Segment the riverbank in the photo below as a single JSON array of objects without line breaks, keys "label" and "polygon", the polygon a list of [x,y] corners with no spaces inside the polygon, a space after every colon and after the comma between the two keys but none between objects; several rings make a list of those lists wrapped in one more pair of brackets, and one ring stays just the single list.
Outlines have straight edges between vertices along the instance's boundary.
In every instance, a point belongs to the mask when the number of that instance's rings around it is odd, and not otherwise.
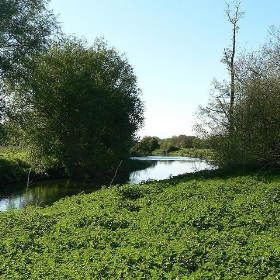
[{"label": "riverbank", "polygon": [[[27,182],[28,178],[32,180],[45,180],[64,179],[68,178],[66,172],[61,168],[54,166],[43,172],[37,173],[29,167],[30,165],[26,157],[24,152],[13,152],[7,151],[5,152],[1,151],[0,156],[0,185],[2,184],[18,182]],[[108,174],[104,174],[104,178],[106,175],[112,179],[116,171],[126,173],[128,174],[133,171],[145,169],[151,165],[149,161],[138,161],[130,160],[127,170],[122,169],[121,165],[119,170],[112,170]]]},{"label": "riverbank", "polygon": [[30,176],[28,187],[26,181],[22,183],[15,182],[10,184],[3,184],[0,188],[0,211],[4,211],[10,208],[20,209],[30,205],[38,206],[39,205],[42,207],[49,206],[58,200],[66,196],[71,196],[82,192],[89,193],[98,190],[104,185],[109,186],[107,185],[141,183],[153,180],[163,180],[185,173],[189,173],[200,170],[209,169],[213,167],[203,160],[192,158],[173,156],[146,156],[148,157],[135,158],[131,158],[130,166],[132,170],[130,173],[118,171],[114,174],[109,174],[106,176],[96,177],[94,181],[85,181],[69,179],[43,180],[34,179],[34,177]]},{"label": "riverbank", "polygon": [[209,149],[203,149],[187,148],[183,148],[176,151],[171,152],[169,153],[170,155],[190,157],[204,159],[211,160],[214,158],[214,154],[213,150]]},{"label": "riverbank", "polygon": [[[47,180],[60,179],[67,178],[65,171],[61,168],[54,166],[45,171],[37,174],[34,170],[30,169],[30,165],[27,160],[24,152],[12,152],[8,150],[1,150],[0,155],[0,184],[14,182],[26,182],[29,176],[33,180]],[[208,149],[179,149],[179,150],[171,152],[164,154],[162,150],[154,150],[153,155],[180,156],[196,158],[211,160],[213,157],[213,152]],[[122,170],[122,165],[118,172],[124,172],[129,173],[133,171],[145,169],[151,165],[151,163],[147,161],[139,161],[131,160],[127,170]],[[116,170],[111,170],[111,173],[105,175],[112,177]]]},{"label": "riverbank", "polygon": [[204,159],[208,160],[212,160],[214,156],[214,152],[210,149],[205,149],[187,148],[181,148],[174,151],[171,151],[167,153],[163,150],[161,149],[157,149],[152,152],[153,155],[161,155],[180,156],[196,158]]},{"label": "riverbank", "polygon": [[60,200],[52,206],[43,209],[30,207],[19,211],[9,211],[0,213],[0,276],[5,279],[163,279],[276,279],[280,274],[279,262],[280,254],[279,238],[280,234],[280,197],[279,193],[280,175],[276,173],[268,173],[243,175],[227,173],[215,170],[180,176],[167,180],[140,185],[127,185],[119,187],[105,188],[88,195],[82,194]]}]

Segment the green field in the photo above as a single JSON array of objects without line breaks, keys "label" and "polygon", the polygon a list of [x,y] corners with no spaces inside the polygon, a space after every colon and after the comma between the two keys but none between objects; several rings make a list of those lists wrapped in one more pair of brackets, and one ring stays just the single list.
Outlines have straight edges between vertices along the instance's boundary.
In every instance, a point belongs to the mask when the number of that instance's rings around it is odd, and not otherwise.
[{"label": "green field", "polygon": [[106,188],[88,195],[82,194],[60,200],[52,206],[43,209],[31,208],[15,211],[0,212],[0,279],[156,279],[280,279],[280,175],[249,175],[220,177],[218,171],[194,175],[182,176],[169,180],[139,185],[129,185]]}]

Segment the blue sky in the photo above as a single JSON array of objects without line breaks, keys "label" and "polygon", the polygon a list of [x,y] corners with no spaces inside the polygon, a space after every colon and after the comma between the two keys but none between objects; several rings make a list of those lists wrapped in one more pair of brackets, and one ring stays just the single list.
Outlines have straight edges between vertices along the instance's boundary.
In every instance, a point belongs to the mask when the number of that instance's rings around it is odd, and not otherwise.
[{"label": "blue sky", "polygon": [[[59,14],[59,19],[65,33],[83,37],[91,44],[98,37],[104,37],[108,42],[108,46],[113,46],[126,56],[131,64],[138,79],[138,83],[143,92],[142,99],[145,103],[146,108],[145,117],[145,127],[139,131],[139,136],[149,135],[164,138],[182,134],[193,135],[192,127],[195,122],[194,113],[199,104],[206,105],[213,78],[220,80],[227,78],[227,72],[225,67],[220,61],[223,55],[223,49],[231,45],[231,26],[227,21],[225,14],[226,5],[224,0],[78,0],[51,0],[50,5],[55,14]],[[258,50],[267,39],[269,26],[280,26],[280,0],[242,0],[241,8],[245,13],[244,18],[240,20],[240,28],[237,38],[237,46],[239,51],[248,50]]]}]

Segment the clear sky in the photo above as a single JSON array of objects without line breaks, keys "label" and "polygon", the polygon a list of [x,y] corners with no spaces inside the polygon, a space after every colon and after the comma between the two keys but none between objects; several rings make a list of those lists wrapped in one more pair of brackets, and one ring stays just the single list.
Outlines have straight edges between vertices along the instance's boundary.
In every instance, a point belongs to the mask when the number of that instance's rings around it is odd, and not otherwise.
[{"label": "clear sky", "polygon": [[[227,72],[225,67],[220,61],[223,55],[223,49],[230,46],[232,26],[227,22],[225,14],[226,5],[224,0],[78,0],[51,0],[50,7],[58,17],[64,32],[68,34],[74,34],[78,37],[84,37],[91,45],[97,37],[104,37],[108,42],[108,46],[113,46],[126,56],[131,64],[138,79],[138,83],[143,92],[142,99],[145,104],[145,127],[138,133],[141,137],[146,135],[164,138],[182,134],[193,135],[192,127],[195,121],[194,113],[199,104],[206,105],[211,87],[211,83],[214,77],[220,80],[227,78]],[[244,18],[240,20],[237,41],[238,50],[258,50],[262,44],[266,42],[269,27],[273,25],[280,26],[280,0],[241,0],[241,8],[245,13]]]}]

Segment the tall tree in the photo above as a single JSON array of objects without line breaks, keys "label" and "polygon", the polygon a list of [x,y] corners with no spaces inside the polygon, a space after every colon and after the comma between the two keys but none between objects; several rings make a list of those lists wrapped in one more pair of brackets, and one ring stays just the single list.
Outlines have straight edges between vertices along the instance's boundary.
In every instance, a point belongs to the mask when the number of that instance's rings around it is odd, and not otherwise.
[{"label": "tall tree", "polygon": [[9,74],[13,74],[16,78],[15,74],[22,70],[24,60],[32,54],[42,51],[48,44],[50,38],[59,30],[56,18],[51,10],[47,9],[48,0],[0,0],[0,77]]},{"label": "tall tree", "polygon": [[229,108],[227,113],[229,125],[229,132],[232,133],[233,127],[233,119],[235,99],[236,95],[235,82],[236,73],[235,72],[235,67],[236,45],[236,36],[239,28],[238,24],[239,20],[243,17],[244,13],[240,11],[240,2],[235,2],[231,5],[234,5],[234,8],[233,12],[230,8],[230,4],[226,3],[227,7],[226,12],[227,18],[229,22],[232,26],[232,41],[231,48],[227,49],[224,50],[224,59],[222,60],[227,66],[230,76]]},{"label": "tall tree", "polygon": [[15,88],[7,87],[7,91],[12,99],[10,120],[17,124],[22,134],[22,141],[36,166],[43,164],[47,165],[50,161],[55,161],[66,169],[69,175],[77,177],[90,176],[100,173],[113,172],[121,162],[125,164],[129,158],[129,152],[136,132],[143,122],[143,114],[144,106],[140,99],[141,91],[137,85],[137,79],[126,58],[113,48],[109,48],[103,40],[97,40],[93,47],[87,48],[85,43],[75,39],[68,39],[53,46],[47,53],[33,58],[33,68],[32,79],[23,79]]},{"label": "tall tree", "polygon": [[234,112],[235,105],[239,88],[238,82],[236,79],[236,67],[235,63],[236,53],[236,38],[239,27],[238,24],[244,13],[240,11],[240,2],[235,1],[230,4],[226,4],[226,15],[229,22],[232,26],[232,32],[231,47],[224,50],[224,55],[222,61],[226,66],[229,74],[229,81],[218,82],[217,80],[212,81],[214,88],[210,95],[209,101],[206,107],[199,106],[197,115],[199,119],[195,128],[198,133],[199,133],[201,138],[208,139],[211,143],[213,148],[217,150],[218,160],[224,164],[232,164],[235,160],[235,141]]},{"label": "tall tree", "polygon": [[9,77],[11,82],[15,82],[21,78],[24,72],[26,75],[28,61],[33,54],[40,53],[48,47],[51,38],[60,33],[60,29],[55,16],[52,11],[47,9],[48,0],[0,0],[0,93],[0,141],[2,142],[5,134],[4,132],[2,123],[5,112],[6,102],[2,94],[3,79]]}]

